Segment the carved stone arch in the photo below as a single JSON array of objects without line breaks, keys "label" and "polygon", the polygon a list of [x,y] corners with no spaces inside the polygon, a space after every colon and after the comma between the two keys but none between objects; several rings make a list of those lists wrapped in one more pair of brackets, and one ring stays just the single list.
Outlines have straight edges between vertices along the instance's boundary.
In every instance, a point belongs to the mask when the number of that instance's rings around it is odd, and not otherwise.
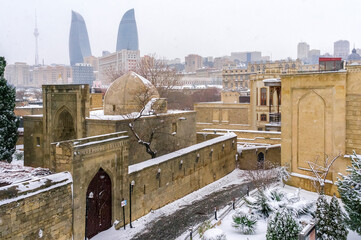
[{"label": "carved stone arch", "polygon": [[325,152],[326,142],[325,135],[326,137],[326,102],[323,97],[319,95],[316,91],[312,90],[303,95],[298,101],[297,106],[297,163],[298,167],[309,168],[307,161],[314,161],[318,156],[321,161],[323,161]]},{"label": "carved stone arch", "polygon": [[59,109],[55,115],[55,122],[54,127],[55,125],[54,137],[54,141],[63,141],[73,139],[77,138],[76,137],[76,132],[74,124],[75,124],[75,120],[69,109],[64,105]]}]

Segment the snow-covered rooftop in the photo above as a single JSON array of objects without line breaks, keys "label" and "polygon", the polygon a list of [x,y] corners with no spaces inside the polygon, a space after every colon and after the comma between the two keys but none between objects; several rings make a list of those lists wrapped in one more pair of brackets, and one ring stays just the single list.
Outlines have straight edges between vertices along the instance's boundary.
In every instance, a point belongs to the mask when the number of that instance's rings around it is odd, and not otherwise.
[{"label": "snow-covered rooftop", "polygon": [[0,161],[0,186],[4,186],[21,182],[30,180],[35,179],[39,177],[51,174],[51,172],[49,169],[41,168],[37,168],[29,167],[13,164],[8,163]]},{"label": "snow-covered rooftop", "polygon": [[225,135],[193,145],[189,147],[181,149],[177,151],[155,158],[136,164],[132,165],[129,166],[128,171],[129,174],[136,172],[141,170],[167,161],[173,158],[175,158],[183,155],[200,149],[214,144],[220,142],[236,137],[236,134],[232,133],[227,133]]}]

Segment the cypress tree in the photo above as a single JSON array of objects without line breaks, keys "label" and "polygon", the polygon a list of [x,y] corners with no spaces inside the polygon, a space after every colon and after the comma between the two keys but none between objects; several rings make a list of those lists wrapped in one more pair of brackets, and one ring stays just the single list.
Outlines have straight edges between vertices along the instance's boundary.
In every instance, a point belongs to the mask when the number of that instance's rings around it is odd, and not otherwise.
[{"label": "cypress tree", "polygon": [[347,211],[349,218],[347,221],[348,225],[351,230],[356,231],[361,236],[361,158],[354,153],[351,160],[352,165],[347,168],[348,175],[344,175],[340,174],[342,178],[338,180],[337,184],[339,193],[340,193],[341,199],[344,204],[345,210]]},{"label": "cypress tree", "polygon": [[18,118],[14,115],[15,101],[15,88],[7,83],[6,79],[4,78],[4,74],[6,62],[4,57],[0,57],[0,160],[10,162],[12,161],[12,156],[15,151],[15,147],[18,136],[18,130],[19,122]]},{"label": "cypress tree", "polygon": [[344,220],[344,216],[342,212],[341,208],[336,197],[334,195],[330,202],[329,215],[329,221],[330,235],[330,239],[335,240],[346,240],[347,238],[348,231]]},{"label": "cypress tree", "polygon": [[331,234],[330,233],[329,222],[329,205],[324,195],[320,195],[317,200],[316,204],[317,208],[315,214],[315,218],[317,222],[317,239],[330,239],[328,238]]}]

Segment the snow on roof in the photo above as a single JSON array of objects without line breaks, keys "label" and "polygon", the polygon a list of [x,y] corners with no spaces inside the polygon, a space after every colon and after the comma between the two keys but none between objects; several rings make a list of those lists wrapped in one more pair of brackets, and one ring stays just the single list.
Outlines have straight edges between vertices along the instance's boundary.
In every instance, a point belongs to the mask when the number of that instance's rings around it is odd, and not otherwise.
[{"label": "snow on roof", "polygon": [[183,155],[200,149],[217,143],[231,139],[237,136],[233,133],[227,133],[225,135],[193,145],[189,147],[181,149],[171,153],[155,158],[136,164],[132,165],[129,166],[128,171],[129,174],[139,171],[144,169],[167,161],[173,158],[175,158]]},{"label": "snow on roof", "polygon": [[16,107],[16,109],[23,108],[43,108],[43,105],[25,105],[27,106],[22,106]]},{"label": "snow on roof", "polygon": [[242,145],[238,145],[237,147],[237,151],[238,153],[242,153],[242,151],[247,150],[252,150],[263,149],[276,148],[281,147],[281,144],[277,144],[264,146],[249,144],[250,143],[246,143]]},{"label": "snow on roof", "polygon": [[[29,181],[23,182],[2,187],[0,187],[0,192],[5,193],[0,196],[0,206],[6,204],[38,194],[52,189],[72,183],[72,175],[68,172],[59,172],[61,173],[53,174],[33,179]],[[7,192],[12,193],[10,194],[6,194]]]},{"label": "snow on roof", "polygon": [[24,181],[26,181],[37,178],[37,177],[51,174],[51,172],[49,169],[41,168],[26,167],[24,166],[13,164],[8,163],[0,161],[0,186],[4,186]]},{"label": "snow on roof", "polygon": [[131,76],[136,77],[137,77],[142,80],[142,81],[145,85],[152,86],[152,83],[147,79],[134,72],[131,72]]},{"label": "snow on roof", "polygon": [[276,82],[281,82],[281,79],[277,78],[272,78],[268,79],[264,79],[263,82],[273,83]]},{"label": "snow on roof", "polygon": [[[109,120],[120,120],[131,119],[137,117],[139,114],[139,112],[135,112],[125,115],[106,115],[104,114],[104,110],[93,110],[95,111],[90,111],[89,116],[87,119]],[[160,116],[168,114],[177,114],[193,112],[195,111],[177,110],[169,110],[165,113],[160,113],[156,115],[159,116]],[[141,117],[147,117],[156,116],[155,114],[151,114],[149,111],[148,113],[144,113],[144,116]],[[154,98],[146,105],[151,104],[153,104],[151,102]],[[148,114],[150,115],[145,115]]]},{"label": "snow on roof", "polygon": [[261,133],[276,134],[280,135],[281,133],[282,132],[270,131],[265,131],[249,130],[243,130],[227,129],[218,129],[209,128],[201,130],[204,131],[211,131],[215,132],[213,131],[220,132],[236,132],[253,133]]}]

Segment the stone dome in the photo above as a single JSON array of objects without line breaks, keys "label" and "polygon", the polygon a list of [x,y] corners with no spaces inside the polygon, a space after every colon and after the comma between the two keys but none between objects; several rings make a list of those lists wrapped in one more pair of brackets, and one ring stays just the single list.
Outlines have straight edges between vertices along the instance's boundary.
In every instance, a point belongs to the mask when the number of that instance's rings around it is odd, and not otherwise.
[{"label": "stone dome", "polygon": [[360,60],[361,60],[361,57],[357,52],[355,48],[353,48],[352,53],[348,56],[347,60],[351,61]]},{"label": "stone dome", "polygon": [[152,85],[150,81],[139,75],[133,72],[128,72],[130,73],[125,74],[114,81],[107,90],[104,100],[104,115],[122,115],[129,114],[133,112],[139,112],[147,103],[147,102],[153,98],[159,98],[159,94],[157,90],[154,85]]}]

